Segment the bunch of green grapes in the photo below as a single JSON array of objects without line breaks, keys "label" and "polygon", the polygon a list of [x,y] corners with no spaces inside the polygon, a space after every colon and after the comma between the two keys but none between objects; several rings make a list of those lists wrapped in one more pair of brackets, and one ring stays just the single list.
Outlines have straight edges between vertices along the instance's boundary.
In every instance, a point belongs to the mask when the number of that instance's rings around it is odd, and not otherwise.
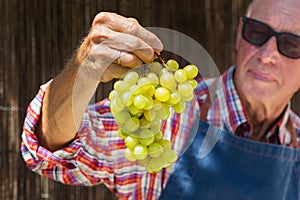
[{"label": "bunch of green grapes", "polygon": [[166,120],[170,114],[170,109],[174,109],[175,112],[179,113],[183,112],[187,101],[191,101],[194,96],[194,90],[197,85],[197,81],[193,79],[198,75],[198,68],[194,65],[186,65],[183,69],[179,69],[179,64],[174,60],[169,60],[165,63],[154,62],[142,66],[137,69],[140,71],[131,71],[122,78],[114,83],[114,88],[109,95],[111,112],[119,126],[118,132],[120,137],[123,138],[126,146],[125,153],[125,157],[130,161],[134,161],[138,160],[140,164],[146,168],[147,172],[157,172],[164,168],[168,167],[177,160],[177,155],[175,151],[171,149],[171,144],[169,140],[163,138],[163,134],[160,128],[161,120]]}]

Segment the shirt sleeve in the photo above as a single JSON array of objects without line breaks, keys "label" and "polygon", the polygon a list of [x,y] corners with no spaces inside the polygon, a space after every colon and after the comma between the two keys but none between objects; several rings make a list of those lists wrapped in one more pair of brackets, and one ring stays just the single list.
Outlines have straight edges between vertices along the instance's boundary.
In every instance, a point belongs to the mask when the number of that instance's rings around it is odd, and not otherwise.
[{"label": "shirt sleeve", "polygon": [[85,113],[76,137],[73,142],[66,147],[55,152],[51,152],[39,145],[35,132],[36,126],[41,113],[41,108],[45,91],[49,82],[41,86],[38,93],[29,105],[27,109],[27,114],[25,118],[22,135],[21,152],[23,158],[29,168],[33,171],[39,174],[54,180],[65,184],[78,185],[83,185],[88,186],[103,183],[109,188],[117,192],[123,183],[121,178],[117,178],[122,170],[124,178],[124,169],[129,169],[134,172],[127,176],[130,176],[140,177],[140,176],[134,173],[139,171],[142,172],[142,169],[126,161],[123,155],[125,145],[123,140],[118,137],[117,132],[118,128],[109,112],[106,111],[109,110],[108,100],[103,102],[89,107]]}]

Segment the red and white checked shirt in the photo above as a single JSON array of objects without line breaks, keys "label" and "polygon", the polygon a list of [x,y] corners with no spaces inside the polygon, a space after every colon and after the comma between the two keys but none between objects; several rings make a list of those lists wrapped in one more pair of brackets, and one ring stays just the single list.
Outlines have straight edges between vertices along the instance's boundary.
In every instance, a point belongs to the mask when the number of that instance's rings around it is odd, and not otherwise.
[{"label": "red and white checked shirt", "polygon": [[[90,105],[85,113],[79,130],[76,139],[67,147],[52,153],[38,144],[37,138],[35,134],[35,128],[40,116],[41,108],[44,94],[48,84],[41,86],[38,93],[28,107],[23,129],[21,149],[22,155],[29,168],[37,173],[65,184],[80,185],[88,186],[103,183],[111,190],[117,194],[120,199],[158,199],[170,176],[174,170],[174,165],[158,173],[146,173],[143,167],[134,162],[127,161],[123,155],[125,147],[123,139],[119,138],[117,131],[118,127],[111,114],[109,106],[110,102],[106,99],[94,105]],[[249,130],[246,114],[233,83],[233,77],[234,65],[222,75],[221,80],[224,85],[216,89],[216,97],[212,102],[207,117],[207,122],[227,131],[247,137]],[[171,116],[167,121],[163,121],[161,126],[165,137],[172,141],[173,149],[180,155],[185,150],[185,143],[190,136],[193,122],[199,118],[199,110],[207,96],[207,88],[214,80],[207,81],[200,81],[195,92],[198,99],[188,104],[186,111],[182,114],[177,114],[171,111]],[[288,106],[279,123],[274,130],[279,130],[278,138],[281,145],[289,146],[291,142],[291,138],[286,126],[287,117],[290,116],[299,139],[300,127],[300,119]],[[271,137],[275,132],[270,132],[266,137]]]}]

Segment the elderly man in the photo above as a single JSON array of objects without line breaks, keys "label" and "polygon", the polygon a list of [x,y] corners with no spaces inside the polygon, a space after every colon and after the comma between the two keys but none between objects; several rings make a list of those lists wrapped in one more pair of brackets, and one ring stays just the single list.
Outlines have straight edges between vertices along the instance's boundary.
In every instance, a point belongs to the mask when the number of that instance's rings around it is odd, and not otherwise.
[{"label": "elderly man", "polygon": [[[201,81],[196,89],[197,100],[187,105],[187,110],[193,110],[200,104],[200,121],[197,133],[189,148],[180,156],[176,165],[156,173],[146,173],[144,169],[136,163],[127,161],[121,154],[125,147],[122,139],[118,137],[117,126],[110,112],[108,99],[98,103],[90,109],[86,109],[99,83],[120,77],[130,69],[143,63],[150,63],[163,48],[162,44],[157,37],[140,26],[135,19],[127,18],[111,13],[100,13],[95,18],[90,32],[72,60],[68,64],[63,72],[50,82],[42,86],[36,97],[29,106],[23,133],[22,154],[30,169],[42,175],[66,184],[89,185],[104,183],[122,199],[300,199],[299,168],[300,153],[298,149],[300,128],[300,118],[290,109],[290,100],[300,85],[300,11],[300,0],[254,0],[250,5],[245,16],[240,19],[236,42],[237,57],[235,65],[231,67],[218,79],[217,84],[211,84]],[[166,135],[172,137],[173,148],[180,152],[186,131],[187,120],[199,118],[192,115],[197,112],[187,112],[180,114],[172,114],[162,127]],[[214,146],[205,156],[201,155],[205,141],[214,141]]]}]

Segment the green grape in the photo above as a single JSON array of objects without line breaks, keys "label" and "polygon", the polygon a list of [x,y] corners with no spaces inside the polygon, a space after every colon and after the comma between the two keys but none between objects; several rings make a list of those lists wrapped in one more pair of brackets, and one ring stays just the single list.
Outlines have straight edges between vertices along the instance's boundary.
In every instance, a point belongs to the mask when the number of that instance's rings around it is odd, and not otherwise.
[{"label": "green grape", "polygon": [[143,109],[146,105],[146,100],[144,96],[142,95],[137,95],[139,96],[135,96],[133,100],[133,103],[135,107],[139,109]]},{"label": "green grape", "polygon": [[122,112],[118,112],[114,113],[114,117],[116,121],[119,125],[122,125],[126,123],[128,119],[129,118],[131,117],[129,113],[127,112],[129,111],[120,111]]},{"label": "green grape", "polygon": [[144,107],[144,110],[149,110],[153,108],[153,99],[151,97],[147,97],[145,96],[146,103]]},{"label": "green grape", "polygon": [[152,97],[155,93],[155,89],[154,85],[148,85],[148,86],[144,88],[143,93],[144,94],[149,97]]},{"label": "green grape", "polygon": [[135,84],[134,84],[130,86],[129,90],[131,93],[135,95],[134,92],[138,90],[139,86]]},{"label": "green grape", "polygon": [[133,96],[131,92],[127,91],[128,92],[124,92],[121,96],[121,99],[122,103],[124,106],[128,106],[132,104],[133,100]]},{"label": "green grape", "polygon": [[129,85],[127,82],[123,81],[116,81],[114,84],[114,89],[120,94],[125,93],[123,92],[129,91],[130,86]]},{"label": "green grape", "polygon": [[173,105],[173,108],[176,113],[181,113],[185,110],[186,106],[185,102],[182,100],[177,103],[178,104]]},{"label": "green grape", "polygon": [[133,85],[130,87],[130,91],[131,91],[133,95],[141,95],[143,91],[142,87],[144,86],[137,85]]},{"label": "green grape", "polygon": [[169,101],[167,100],[170,98],[170,94],[169,90],[163,87],[158,87],[155,92],[155,98],[160,101],[163,102]]},{"label": "green grape", "polygon": [[187,78],[187,79],[191,79],[195,78],[198,74],[198,68],[194,65],[188,65],[186,66],[182,69],[186,72]]},{"label": "green grape", "polygon": [[124,152],[124,154],[125,158],[129,160],[130,161],[136,161],[136,159],[134,155],[134,153],[131,149],[130,151],[130,148],[127,147]]},{"label": "green grape", "polygon": [[121,112],[123,110],[124,106],[121,101],[120,98],[115,98],[111,101],[110,106],[111,110],[114,112]]},{"label": "green grape", "polygon": [[164,150],[171,149],[171,145],[170,141],[166,139],[162,139],[162,140],[156,142],[159,144],[163,147]]},{"label": "green grape", "polygon": [[152,143],[150,146],[149,144],[148,151],[149,156],[153,157],[151,158],[156,158],[160,156],[160,155],[163,151],[163,148],[160,144],[156,143]]},{"label": "green grape", "polygon": [[129,118],[125,124],[126,131],[127,130],[130,132],[134,132],[138,129],[139,125],[140,122],[138,118],[134,117],[130,117],[132,118]]},{"label": "green grape", "polygon": [[192,80],[188,80],[189,84],[191,85],[193,89],[197,89],[196,88],[198,84],[198,82],[194,79],[190,79]]},{"label": "green grape", "polygon": [[161,159],[159,158],[151,158],[149,161],[147,167],[146,165],[146,170],[151,173],[156,173],[160,171],[163,167],[163,165],[166,163],[162,163]]},{"label": "green grape", "polygon": [[137,72],[133,71],[132,71],[127,74],[125,76],[123,80],[129,84],[129,85],[133,85],[136,84],[139,78],[139,74]]},{"label": "green grape", "polygon": [[124,139],[129,135],[122,130],[123,129],[119,129],[118,132],[119,137],[122,137],[120,138]]},{"label": "green grape", "polygon": [[162,104],[163,108],[165,111],[165,113],[166,117],[161,119],[166,120],[170,115],[170,107],[166,104]]},{"label": "green grape", "polygon": [[152,121],[156,118],[156,116],[157,112],[153,109],[149,110],[145,110],[143,113],[143,114],[145,118],[146,119],[151,122]]},{"label": "green grape", "polygon": [[176,81],[180,83],[183,82],[185,82],[187,80],[187,76],[185,71],[181,69],[180,69],[176,71],[175,72],[174,76]]},{"label": "green grape", "polygon": [[160,125],[160,120],[157,116],[155,119],[151,121],[150,128],[153,129],[159,129]]},{"label": "green grape", "polygon": [[138,138],[137,138],[133,136],[130,135],[126,137],[124,141],[126,146],[129,148],[133,149],[138,143],[139,142]]},{"label": "green grape", "polygon": [[175,151],[171,149],[164,149],[163,153],[162,151],[161,160],[165,163],[172,163],[176,161],[177,159],[177,155]]},{"label": "green grape", "polygon": [[159,117],[159,119],[164,120],[165,120],[169,117],[170,113],[169,106],[165,104],[162,104],[162,108],[161,109],[157,111],[157,117]]},{"label": "green grape", "polygon": [[181,96],[177,91],[172,93],[171,92],[170,97],[167,103],[171,104],[169,105],[174,105],[178,103],[181,99]]},{"label": "green grape", "polygon": [[159,78],[158,77],[155,73],[151,72],[147,74],[146,77],[150,80],[151,84],[155,87],[158,86],[159,82]]},{"label": "green grape", "polygon": [[159,74],[161,72],[162,68],[161,64],[158,62],[153,62],[149,64],[148,67],[150,70],[150,72],[152,72],[156,74]]},{"label": "green grape", "polygon": [[148,164],[151,158],[152,157],[147,156],[146,158],[142,160],[138,160],[138,163],[140,166],[147,167]]},{"label": "green grape", "polygon": [[146,146],[141,144],[137,144],[134,148],[133,151],[134,157],[138,160],[142,160],[146,158],[148,154],[148,150]]},{"label": "green grape", "polygon": [[154,132],[155,142],[162,140],[163,136],[163,135],[162,131],[158,130],[156,131],[152,131]]},{"label": "green grape", "polygon": [[182,82],[184,83],[179,83],[178,86],[178,93],[183,96],[190,96],[192,95],[194,90],[193,89],[191,85],[187,82]]},{"label": "green grape", "polygon": [[159,110],[163,107],[162,106],[161,102],[156,99],[154,99],[153,104],[153,109],[155,110]]},{"label": "green grape", "polygon": [[146,85],[151,84],[151,80],[150,79],[146,77],[143,77],[138,80],[138,84],[139,86],[143,86]]},{"label": "green grape", "polygon": [[176,86],[176,82],[173,74],[168,72],[169,73],[165,73],[161,75],[160,80],[160,85],[171,90],[175,90]]},{"label": "green grape", "polygon": [[134,90],[132,90],[133,95],[146,95],[151,96],[153,95],[155,91],[155,87],[149,83],[150,84],[140,85],[134,88]]},{"label": "green grape", "polygon": [[130,105],[129,105],[128,109],[130,113],[130,114],[135,115],[139,113],[140,111],[141,113],[141,110],[137,108],[132,104]]},{"label": "green grape", "polygon": [[139,112],[130,116],[138,118],[142,117],[143,113],[143,110],[142,109],[138,111]]},{"label": "green grape", "polygon": [[191,101],[194,97],[194,96],[193,92],[191,95],[187,96],[183,96],[183,100],[187,102]]},{"label": "green grape", "polygon": [[153,134],[152,131],[149,130],[149,129],[145,129],[141,131],[139,135],[139,142],[144,145],[147,146],[151,145],[154,141],[154,139],[155,139]]},{"label": "green grape", "polygon": [[159,73],[159,77],[161,77],[163,74],[170,73],[168,69],[167,68],[163,68]]},{"label": "green grape", "polygon": [[142,117],[140,120],[140,128],[143,128],[141,129],[145,128],[149,128],[151,124],[152,123],[145,118],[146,117]]},{"label": "green grape", "polygon": [[116,90],[112,90],[109,94],[109,99],[111,102],[114,98],[118,98],[119,95],[117,91]]},{"label": "green grape", "polygon": [[168,60],[166,64],[170,70],[174,71],[178,70],[179,66],[178,62],[172,59],[171,59],[169,60]]}]

